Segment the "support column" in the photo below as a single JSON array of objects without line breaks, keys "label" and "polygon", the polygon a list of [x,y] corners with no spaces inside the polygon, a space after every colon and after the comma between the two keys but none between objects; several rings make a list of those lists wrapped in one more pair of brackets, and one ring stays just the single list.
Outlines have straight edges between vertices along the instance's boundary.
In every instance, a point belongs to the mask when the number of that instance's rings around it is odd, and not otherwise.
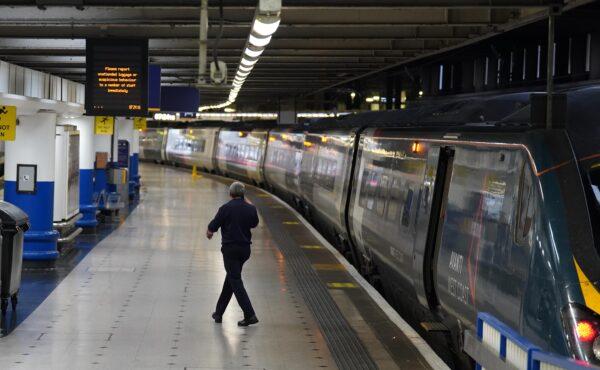
[{"label": "support column", "polygon": [[[57,245],[59,234],[53,227],[55,164],[55,142],[57,114],[53,113],[39,113],[34,115],[20,116],[16,134],[16,141],[6,142],[5,153],[5,173],[4,196],[5,200],[19,207],[29,215],[31,227],[24,235],[24,259],[33,260],[55,260],[59,256]],[[19,164],[36,166],[35,187],[34,191],[29,193],[17,192],[17,168]]]},{"label": "support column", "polygon": [[68,122],[76,125],[80,134],[79,160],[80,168],[80,193],[79,198],[80,204],[80,208],[83,218],[77,222],[77,226],[87,228],[93,228],[97,226],[98,222],[96,218],[96,212],[98,207],[94,200],[94,164],[95,160],[94,127],[94,117],[81,117]]}]

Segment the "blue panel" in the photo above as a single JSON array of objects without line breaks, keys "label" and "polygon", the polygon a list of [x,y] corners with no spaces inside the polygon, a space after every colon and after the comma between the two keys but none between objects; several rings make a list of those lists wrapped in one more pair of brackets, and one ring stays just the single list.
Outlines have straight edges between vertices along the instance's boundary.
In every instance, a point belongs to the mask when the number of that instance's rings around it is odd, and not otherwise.
[{"label": "blue panel", "polygon": [[182,87],[175,86],[171,87],[161,87],[161,111],[166,112],[197,112],[200,104],[200,97],[199,92],[196,88],[188,87]]},{"label": "blue panel", "polygon": [[129,159],[130,155],[129,150],[130,149],[129,142],[126,140],[119,140],[118,143],[118,167],[121,168],[128,168],[129,166]]},{"label": "blue panel", "polygon": [[88,227],[92,228],[97,226],[98,222],[96,218],[96,214],[97,206],[94,201],[94,169],[80,169],[80,211],[84,217],[77,222],[77,226],[82,227]]},{"label": "blue panel", "polygon": [[136,196],[139,191],[139,182],[140,178],[139,173],[139,156],[136,152],[130,157],[129,178],[129,195],[132,199]]},{"label": "blue panel", "polygon": [[141,186],[140,185],[140,181],[141,177],[139,174],[139,154],[134,152],[130,159],[130,178],[135,182],[137,187]]},{"label": "blue panel", "polygon": [[148,82],[149,93],[148,108],[150,112],[160,111],[161,105],[161,67],[157,65],[150,65],[149,68],[149,84]]},{"label": "blue panel", "polygon": [[37,182],[37,190],[35,194],[20,194],[16,192],[17,186],[16,181],[6,181],[4,185],[5,193],[4,197],[6,201],[15,205],[20,208],[29,215],[31,227],[25,234],[24,249],[24,259],[37,260],[51,260],[58,258],[57,242],[59,235],[53,228],[54,183],[55,182]]}]

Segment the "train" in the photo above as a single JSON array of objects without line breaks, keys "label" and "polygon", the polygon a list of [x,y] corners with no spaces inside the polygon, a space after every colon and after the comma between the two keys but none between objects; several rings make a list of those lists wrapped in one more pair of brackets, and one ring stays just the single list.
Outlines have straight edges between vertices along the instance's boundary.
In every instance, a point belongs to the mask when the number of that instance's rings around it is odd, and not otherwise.
[{"label": "train", "polygon": [[148,129],[141,137],[141,158],[171,165],[194,166],[206,172],[237,179],[267,189],[300,211],[400,312],[415,312],[444,327],[454,352],[460,357],[463,331],[476,328],[477,312],[489,312],[542,349],[594,364],[600,364],[600,126],[595,121],[595,107],[600,98],[600,86],[584,86],[563,91],[568,101],[564,125],[547,129],[534,115],[529,91],[482,96],[469,96],[417,104],[402,110],[363,113],[296,126],[229,124],[200,125],[196,127]]}]

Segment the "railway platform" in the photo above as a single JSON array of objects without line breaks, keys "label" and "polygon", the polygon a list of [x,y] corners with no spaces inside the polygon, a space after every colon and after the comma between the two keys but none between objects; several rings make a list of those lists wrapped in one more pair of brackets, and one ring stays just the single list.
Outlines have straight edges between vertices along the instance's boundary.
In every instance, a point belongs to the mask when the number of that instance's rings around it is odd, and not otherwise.
[{"label": "railway platform", "polygon": [[219,206],[228,200],[228,180],[206,175],[194,179],[187,171],[146,164],[141,167],[145,183],[139,204],[124,222],[96,245],[34,310],[8,335],[0,339],[0,361],[5,369],[296,369],[441,369],[447,367],[438,356],[318,233],[290,208],[271,195],[255,188],[248,189],[248,198],[257,206],[261,223],[253,235],[252,257],[245,267],[244,280],[260,320],[258,325],[240,329],[236,323],[243,316],[234,299],[220,324],[214,323],[210,316],[219,293],[224,275],[220,250],[220,236],[208,241],[204,235],[206,226]]}]

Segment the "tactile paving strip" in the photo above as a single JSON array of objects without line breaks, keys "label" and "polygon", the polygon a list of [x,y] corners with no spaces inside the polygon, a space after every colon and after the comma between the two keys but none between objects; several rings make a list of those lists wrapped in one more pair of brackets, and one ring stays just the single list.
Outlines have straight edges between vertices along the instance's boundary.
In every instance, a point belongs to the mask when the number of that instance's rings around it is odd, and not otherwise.
[{"label": "tactile paving strip", "polygon": [[[273,222],[268,225],[273,237],[286,260],[286,264],[290,267],[298,288],[308,306],[322,330],[324,337],[337,364],[340,369],[379,369],[367,350],[341,312],[325,286],[313,268],[308,258],[289,236],[289,230]],[[261,207],[260,211],[265,215],[264,220],[277,220],[277,216],[269,215],[270,211],[267,207]]]}]

